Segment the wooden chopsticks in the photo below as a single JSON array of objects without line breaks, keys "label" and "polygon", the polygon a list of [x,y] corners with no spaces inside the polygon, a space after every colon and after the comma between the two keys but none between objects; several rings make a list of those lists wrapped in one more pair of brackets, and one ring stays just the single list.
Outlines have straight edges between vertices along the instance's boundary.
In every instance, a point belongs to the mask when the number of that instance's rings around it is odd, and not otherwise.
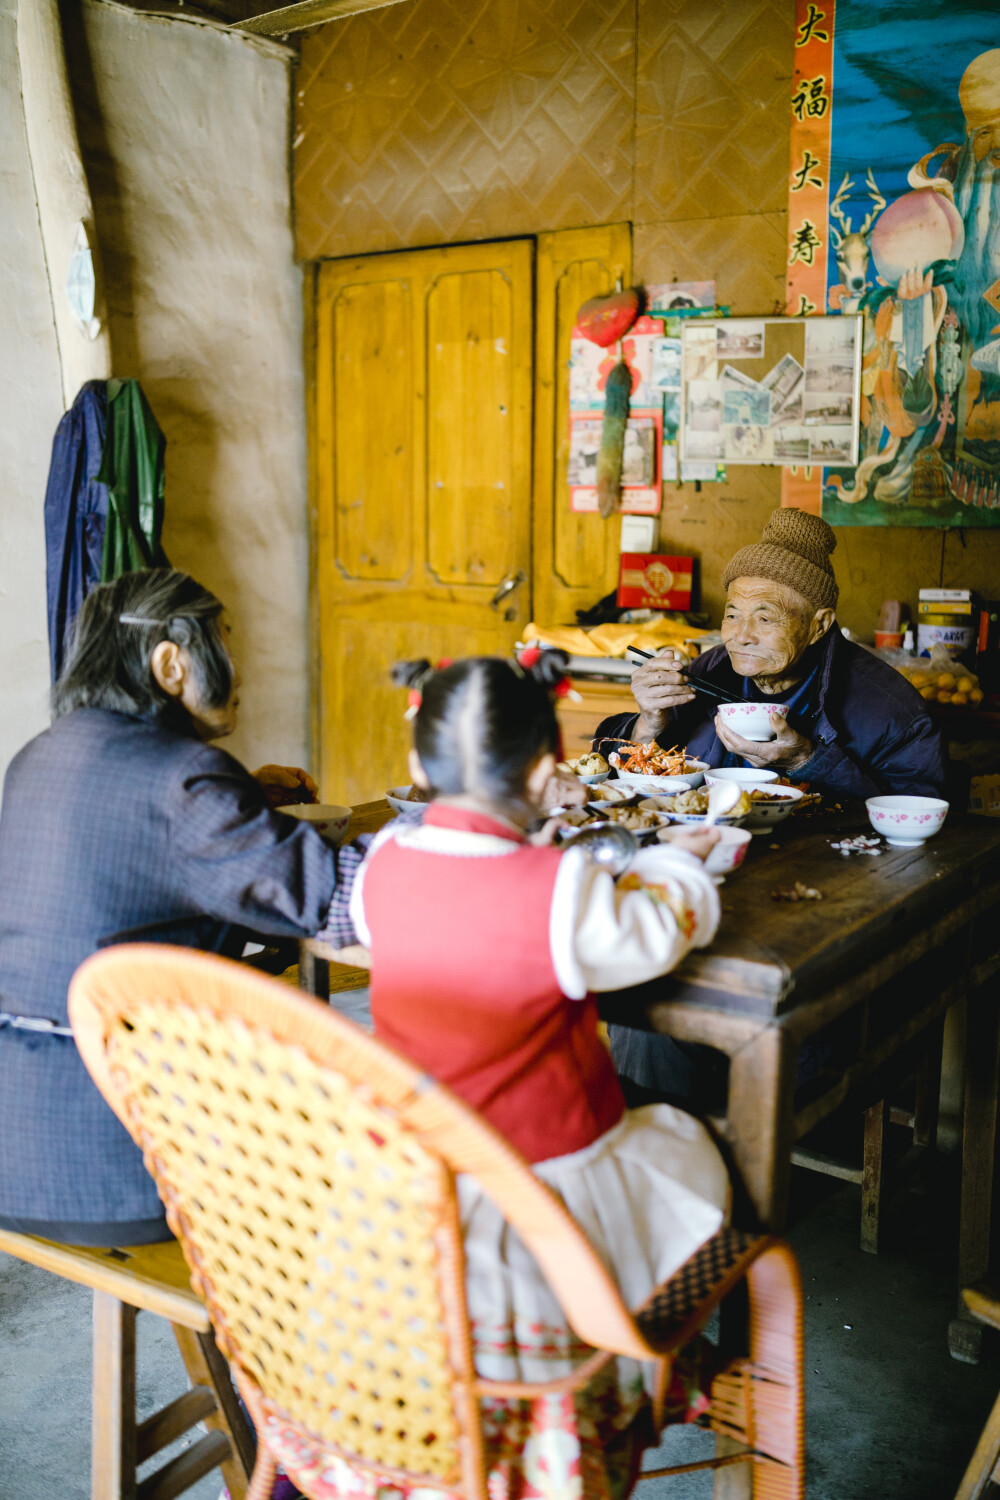
[{"label": "wooden chopsticks", "polygon": [[[698,677],[692,677],[686,672],[679,669],[679,673],[694,692],[724,703],[739,703],[744,701],[741,697],[718,685]],[[627,649],[635,655],[648,660],[655,659],[655,654],[630,645]]]}]

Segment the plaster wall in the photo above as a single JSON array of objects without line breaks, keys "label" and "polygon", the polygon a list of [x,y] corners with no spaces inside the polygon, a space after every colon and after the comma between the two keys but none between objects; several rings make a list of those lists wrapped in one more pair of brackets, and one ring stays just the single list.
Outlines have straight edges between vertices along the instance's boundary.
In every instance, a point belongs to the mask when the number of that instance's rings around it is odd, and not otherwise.
[{"label": "plaster wall", "polygon": [[[80,134],[103,256],[116,375],[139,377],[167,439],[165,548],[173,564],[194,574],[227,603],[243,685],[240,727],[226,746],[252,766],[267,760],[306,764],[308,608],[300,273],[293,264],[288,170],[289,56],[279,48],[197,23],[136,13],[104,0],[85,0],[80,12],[67,12],[67,50]],[[0,160],[5,209],[0,215],[0,386],[4,395],[0,464],[4,487],[0,521],[0,764],[47,722],[47,663],[42,508],[52,434],[61,413],[57,351],[21,115],[14,21],[17,0],[0,0],[0,109],[10,147]]]},{"label": "plaster wall", "polygon": [[42,507],[52,435],[63,409],[58,355],[22,114],[15,25],[17,0],[0,0],[0,219],[0,461],[0,769],[25,740],[47,725],[48,661]]}]

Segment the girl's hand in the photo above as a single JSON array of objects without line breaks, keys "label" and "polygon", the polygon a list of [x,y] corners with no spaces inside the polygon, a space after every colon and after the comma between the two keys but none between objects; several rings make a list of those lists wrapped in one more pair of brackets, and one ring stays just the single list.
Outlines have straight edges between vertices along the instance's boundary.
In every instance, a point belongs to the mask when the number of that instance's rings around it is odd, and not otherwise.
[{"label": "girl's hand", "polygon": [[557,772],[546,783],[542,796],[540,809],[543,813],[555,808],[561,808],[585,805],[591,795],[590,789],[577,777],[571,774]]},{"label": "girl's hand", "polygon": [[528,843],[537,847],[546,847],[552,845],[563,824],[561,818],[557,815],[548,819],[541,828],[528,836]]},{"label": "girl's hand", "polygon": [[683,849],[703,861],[719,841],[721,836],[720,830],[713,826],[706,828],[691,828],[679,833],[669,840],[669,847]]},{"label": "girl's hand", "polygon": [[308,772],[300,768],[268,764],[253,773],[263,791],[271,808],[289,804],[318,803],[318,786]]}]

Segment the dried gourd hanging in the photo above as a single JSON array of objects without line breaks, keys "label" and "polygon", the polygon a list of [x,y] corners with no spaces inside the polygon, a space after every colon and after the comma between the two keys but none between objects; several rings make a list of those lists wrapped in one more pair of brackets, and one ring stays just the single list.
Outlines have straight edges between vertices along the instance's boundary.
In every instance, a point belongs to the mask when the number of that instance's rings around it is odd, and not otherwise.
[{"label": "dried gourd hanging", "polygon": [[624,443],[633,373],[624,361],[619,361],[609,373],[605,388],[605,404],[600,443],[596,463],[596,483],[599,514],[604,518],[612,516],[620,497]]},{"label": "dried gourd hanging", "polygon": [[[624,443],[633,373],[624,361],[619,360],[609,373],[605,387],[605,408],[596,467],[596,482],[599,514],[606,519],[614,513],[620,496]],[[579,333],[598,346],[607,348],[620,341],[635,321],[640,311],[641,295],[637,289],[622,290],[620,284],[614,295],[589,300],[579,309],[576,322]]]}]

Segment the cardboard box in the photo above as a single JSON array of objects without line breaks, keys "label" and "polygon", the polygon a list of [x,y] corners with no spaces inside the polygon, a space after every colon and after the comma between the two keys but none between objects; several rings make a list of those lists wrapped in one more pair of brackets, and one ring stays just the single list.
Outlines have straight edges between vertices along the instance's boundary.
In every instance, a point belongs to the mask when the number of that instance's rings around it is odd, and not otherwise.
[{"label": "cardboard box", "polygon": [[970,600],[935,601],[922,599],[918,603],[918,619],[936,616],[967,616],[978,615],[979,607]]},{"label": "cardboard box", "polygon": [[621,553],[620,574],[617,598],[618,608],[646,608],[686,611],[691,609],[693,558],[649,553]]},{"label": "cardboard box", "polygon": [[992,774],[974,777],[971,783],[969,805],[970,812],[993,817],[1000,817],[1000,775]]},{"label": "cardboard box", "polygon": [[972,601],[972,591],[966,589],[930,588],[919,589],[919,600],[941,603],[946,602],[952,603]]}]

